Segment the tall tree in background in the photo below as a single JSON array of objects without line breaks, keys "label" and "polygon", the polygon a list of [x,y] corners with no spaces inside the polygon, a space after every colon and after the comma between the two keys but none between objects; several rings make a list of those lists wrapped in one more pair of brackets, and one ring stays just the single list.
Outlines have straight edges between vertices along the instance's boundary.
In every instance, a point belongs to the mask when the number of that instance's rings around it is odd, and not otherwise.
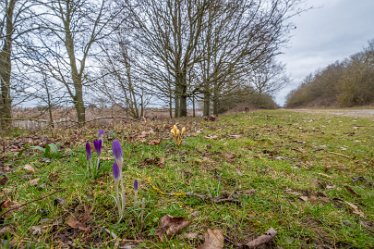
[{"label": "tall tree in background", "polygon": [[[287,20],[294,13],[298,1],[292,1],[288,0],[282,1],[240,0],[235,2],[217,1],[212,1],[207,13],[207,26],[206,33],[201,44],[203,45],[205,59],[202,64],[203,79],[204,109],[204,115],[209,115],[211,101],[213,104],[213,113],[217,115],[220,96],[240,86],[237,82],[243,81],[242,78],[247,78],[251,85],[255,83],[250,81],[250,76],[255,74],[259,75],[259,68],[266,68],[272,61],[275,55],[279,54],[280,45],[286,41],[284,38],[291,27]],[[265,82],[270,86],[270,79]]]},{"label": "tall tree in background", "polygon": [[43,55],[42,63],[47,67],[51,77],[52,77],[64,85],[74,105],[77,115],[78,122],[82,124],[86,121],[84,95],[83,97],[84,86],[91,83],[87,73],[89,63],[89,59],[95,52],[95,45],[111,33],[110,23],[116,18],[121,10],[113,1],[63,0],[46,0],[41,1],[46,11],[45,15],[40,20],[43,31],[37,36],[38,40],[35,44]]},{"label": "tall tree in background", "polygon": [[130,116],[136,119],[143,117],[147,98],[144,97],[144,86],[139,78],[137,67],[140,62],[136,53],[133,49],[126,35],[127,34],[126,29],[117,29],[105,42],[104,41],[101,45],[103,52],[100,56],[101,75],[104,76],[96,83],[97,91],[101,93],[110,103],[119,105],[125,109]]},{"label": "tall tree in background", "polygon": [[[150,0],[133,1],[127,0],[126,4],[130,14],[129,19],[133,30],[130,34],[138,51],[143,55],[143,71],[149,86],[153,89],[163,92],[166,97],[173,95],[173,99],[176,117],[187,116],[187,100],[203,95],[204,114],[208,116],[213,102],[213,112],[217,115],[220,95],[229,91],[237,86],[238,79],[251,75],[254,70],[271,62],[275,55],[279,53],[280,45],[286,41],[285,35],[291,27],[287,19],[298,11],[295,8],[299,0],[277,0],[269,1],[255,0],[223,1],[195,0],[182,0],[172,1]],[[265,81],[270,84],[270,80]]]},{"label": "tall tree in background", "polygon": [[0,110],[0,121],[2,129],[8,129],[11,125],[12,122],[11,117],[12,105],[11,90],[12,86],[11,84],[13,73],[12,66],[17,60],[14,55],[15,48],[22,46],[22,42],[19,42],[22,36],[38,28],[32,26],[32,20],[35,15],[31,8],[35,5],[35,2],[31,0],[2,0],[0,3],[0,83],[1,87]]},{"label": "tall tree in background", "polygon": [[[205,25],[203,21],[204,15],[208,6],[208,0],[168,0],[164,1],[156,0],[142,0],[137,2],[127,1],[127,6],[131,13],[131,23],[135,30],[131,35],[136,42],[135,46],[143,56],[144,67],[143,65],[144,74],[148,76],[151,87],[160,89],[156,82],[166,82],[166,86],[164,89],[170,90],[171,86],[174,94],[175,113],[175,117],[187,116],[187,111],[188,89],[189,85],[188,76],[190,70],[197,62],[203,59],[201,52],[197,50],[199,38]],[[171,81],[167,80],[171,77]]]}]

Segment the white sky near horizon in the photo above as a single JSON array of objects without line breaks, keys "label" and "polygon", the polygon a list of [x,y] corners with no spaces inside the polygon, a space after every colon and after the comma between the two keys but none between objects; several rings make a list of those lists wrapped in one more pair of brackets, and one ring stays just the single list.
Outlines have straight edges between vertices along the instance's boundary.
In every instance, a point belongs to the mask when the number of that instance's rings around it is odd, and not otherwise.
[{"label": "white sky near horizon", "polygon": [[296,29],[291,31],[291,37],[289,42],[284,50],[282,55],[278,56],[278,60],[286,65],[286,71],[292,81],[275,95],[275,99],[278,104],[283,105],[289,92],[297,87],[307,75],[316,71],[338,60],[343,60],[351,55],[360,51],[368,44],[368,41],[374,39],[374,0],[305,0],[306,6],[313,6],[313,9],[307,11],[297,16],[293,17],[292,22],[296,25]]}]

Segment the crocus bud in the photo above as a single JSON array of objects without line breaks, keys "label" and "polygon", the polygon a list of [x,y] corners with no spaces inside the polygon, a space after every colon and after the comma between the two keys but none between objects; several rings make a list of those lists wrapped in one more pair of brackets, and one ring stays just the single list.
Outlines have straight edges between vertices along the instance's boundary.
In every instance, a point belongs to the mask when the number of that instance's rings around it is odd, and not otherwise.
[{"label": "crocus bud", "polygon": [[134,180],[134,190],[137,191],[138,191],[138,180]]},{"label": "crocus bud", "polygon": [[123,157],[122,150],[120,142],[117,139],[113,141],[112,146],[112,151],[115,159],[118,164],[121,164],[123,160]]},{"label": "crocus bud", "polygon": [[177,131],[178,129],[176,125],[173,125],[172,129],[171,130],[172,135],[175,136],[177,135]]},{"label": "crocus bud", "polygon": [[99,140],[103,140],[104,132],[105,134],[104,130],[100,129],[99,128],[98,135]]},{"label": "crocus bud", "polygon": [[92,154],[91,150],[91,146],[89,142],[87,140],[86,145],[86,159],[89,160],[91,159]]},{"label": "crocus bud", "polygon": [[121,170],[117,163],[115,162],[112,167],[113,175],[115,181],[118,181],[120,179],[121,171]]},{"label": "crocus bud", "polygon": [[102,140],[95,140],[93,141],[95,149],[98,155],[102,154],[101,153],[102,147]]}]

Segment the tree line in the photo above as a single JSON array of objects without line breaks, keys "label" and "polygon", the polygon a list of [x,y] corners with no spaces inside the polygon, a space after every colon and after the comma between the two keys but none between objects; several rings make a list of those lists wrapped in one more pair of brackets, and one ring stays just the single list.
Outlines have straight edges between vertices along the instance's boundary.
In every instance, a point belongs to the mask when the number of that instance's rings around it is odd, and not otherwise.
[{"label": "tree line", "polygon": [[342,61],[338,61],[329,65],[325,68],[307,76],[299,87],[291,92],[287,98],[287,107],[309,107],[313,106],[336,107],[346,107],[367,105],[374,103],[374,40],[368,42],[368,46],[361,51]]},{"label": "tree line", "polygon": [[86,118],[86,107],[88,103],[100,101],[121,106],[134,118],[142,117],[146,106],[150,104],[168,105],[170,117],[180,117],[187,116],[187,108],[202,102],[204,115],[217,114],[220,109],[222,96],[228,96],[229,92],[250,88],[262,94],[271,94],[287,82],[283,74],[282,65],[275,60],[275,56],[279,54],[283,44],[287,42],[289,32],[293,27],[289,18],[300,12],[300,0],[137,0],[2,0],[0,4],[0,78],[1,85],[0,114],[1,127],[5,129],[12,125],[12,108],[26,101],[37,101],[47,106],[51,116],[51,108],[58,105],[71,105],[75,108],[78,122],[84,125]]}]

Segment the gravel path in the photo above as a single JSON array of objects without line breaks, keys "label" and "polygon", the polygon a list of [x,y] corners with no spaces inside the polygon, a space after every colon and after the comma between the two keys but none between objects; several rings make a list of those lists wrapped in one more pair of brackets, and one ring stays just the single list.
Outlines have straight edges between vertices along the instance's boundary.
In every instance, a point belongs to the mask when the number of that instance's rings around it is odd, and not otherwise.
[{"label": "gravel path", "polygon": [[347,116],[360,118],[361,117],[370,118],[374,118],[374,109],[286,109],[288,110],[298,112],[312,113],[323,114],[330,114],[334,115]]}]

